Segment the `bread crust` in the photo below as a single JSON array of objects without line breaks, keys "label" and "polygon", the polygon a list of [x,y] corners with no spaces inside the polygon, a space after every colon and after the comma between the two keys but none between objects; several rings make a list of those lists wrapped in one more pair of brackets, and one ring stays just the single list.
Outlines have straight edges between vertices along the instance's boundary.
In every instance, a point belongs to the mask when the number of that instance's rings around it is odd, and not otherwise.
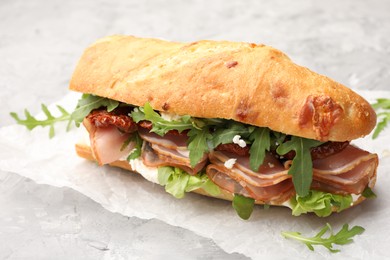
[{"label": "bread crust", "polygon": [[[220,189],[220,194],[216,195],[212,195],[210,194],[206,191],[200,188],[192,191],[190,191],[204,196],[207,196],[213,198],[224,199],[222,200],[232,201],[233,199],[233,194],[229,192],[222,189]],[[93,155],[91,148],[87,145],[85,144],[79,143],[75,145],[76,151],[76,153],[81,157],[92,161],[96,161],[96,160]],[[130,164],[128,162],[124,161],[116,161],[109,164],[110,165],[116,167],[118,167],[136,174],[140,174],[138,172],[132,169]],[[364,198],[366,197],[361,196],[350,206],[355,206],[359,204],[366,199]],[[254,204],[262,205],[266,204],[262,201],[258,201],[258,200],[254,202],[256,203]],[[279,206],[288,207],[287,205],[281,204],[271,204],[274,206]],[[335,212],[337,211],[337,208],[333,208],[332,211]]]},{"label": "bread crust", "polygon": [[93,94],[138,106],[142,106],[149,101],[154,109],[182,115],[188,114],[195,117],[231,119],[260,127],[268,127],[272,130],[297,136],[325,141],[341,141],[352,140],[368,134],[375,126],[376,114],[368,102],[348,88],[330,79],[295,64],[282,52],[271,47],[257,44],[222,41],[201,41],[189,43],[168,42],[163,40],[114,35],[99,40],[86,49],[75,70],[70,83],[70,90]]}]

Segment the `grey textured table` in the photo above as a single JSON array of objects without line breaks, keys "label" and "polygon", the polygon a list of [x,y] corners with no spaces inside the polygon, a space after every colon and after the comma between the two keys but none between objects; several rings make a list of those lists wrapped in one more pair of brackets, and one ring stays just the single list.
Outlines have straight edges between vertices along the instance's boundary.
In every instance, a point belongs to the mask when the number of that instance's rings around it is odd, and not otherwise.
[{"label": "grey textured table", "polygon": [[[333,0],[317,4],[312,1],[208,1],[204,0],[190,1],[107,1],[87,1],[1,0],[0,5],[0,101],[0,126],[13,124],[8,114],[11,110],[21,113],[25,107],[34,113],[39,111],[40,103],[51,103],[66,95],[68,82],[75,65],[84,48],[99,37],[114,34],[128,34],[182,41],[190,41],[202,39],[221,39],[264,43],[280,49],[289,55],[294,61],[356,89],[390,90],[390,15],[390,0],[349,0],[343,1]],[[0,171],[0,259],[161,259],[246,259],[243,255],[226,253],[209,240],[184,229],[171,226],[160,221],[129,218],[109,212],[91,200],[73,190],[40,185],[17,175]]]}]

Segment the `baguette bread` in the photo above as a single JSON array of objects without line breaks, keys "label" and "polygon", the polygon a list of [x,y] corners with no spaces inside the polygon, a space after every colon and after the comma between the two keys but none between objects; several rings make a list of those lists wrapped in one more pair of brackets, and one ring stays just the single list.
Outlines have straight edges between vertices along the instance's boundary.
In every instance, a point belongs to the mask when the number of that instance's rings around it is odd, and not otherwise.
[{"label": "baguette bread", "polygon": [[[93,153],[89,145],[83,143],[79,143],[75,145],[76,149],[77,156],[93,161],[97,161],[94,157]],[[233,194],[225,190],[221,189],[219,195],[212,195],[203,189],[199,188],[200,189],[193,190],[192,192],[209,197],[221,199],[229,201],[233,201]],[[118,161],[111,162],[109,165],[116,167],[118,167],[136,174],[140,174],[139,172],[135,171],[127,161]],[[356,199],[355,199],[351,207],[359,204],[366,199],[364,196],[360,196]],[[259,205],[265,205],[264,201],[256,200],[255,199],[255,203]],[[289,207],[287,203],[279,204],[276,203],[272,206],[282,206]],[[337,211],[337,207],[333,207],[331,211],[335,212]],[[371,183],[372,187],[375,183]]]},{"label": "baguette bread", "polygon": [[147,101],[156,110],[182,115],[188,114],[194,117],[230,119],[292,135],[324,141],[343,141],[352,140],[368,134],[375,127],[376,115],[368,102],[348,88],[330,79],[295,64],[283,53],[273,48],[263,45],[222,41],[202,41],[190,43],[181,43],[152,39],[138,38],[130,36],[111,36],[102,39],[91,45],[83,54],[77,66],[70,83],[70,90],[97,95],[142,107]]}]

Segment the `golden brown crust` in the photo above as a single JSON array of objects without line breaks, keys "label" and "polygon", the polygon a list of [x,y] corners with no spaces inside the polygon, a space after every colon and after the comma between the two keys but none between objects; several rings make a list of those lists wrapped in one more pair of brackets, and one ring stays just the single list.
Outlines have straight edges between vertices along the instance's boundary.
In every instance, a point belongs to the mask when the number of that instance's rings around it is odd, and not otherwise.
[{"label": "golden brown crust", "polygon": [[223,41],[202,41],[190,43],[182,43],[117,35],[104,38],[87,48],[77,66],[70,83],[70,89],[113,99],[142,107],[146,102],[150,102],[153,108],[181,115],[188,114],[194,117],[231,119],[289,134],[313,139],[339,141],[352,140],[367,134],[375,127],[376,115],[370,105],[361,97],[348,88],[330,79],[295,64],[283,53],[269,46]]},{"label": "golden brown crust", "polygon": [[[96,161],[93,155],[92,151],[88,145],[79,143],[75,145],[76,151],[76,153],[81,157],[92,161]],[[232,201],[233,199],[233,194],[224,190],[221,189],[221,193],[220,194],[215,196],[210,194],[209,193],[202,189],[198,189],[191,192],[193,192],[202,195],[214,198],[223,199],[223,200]],[[139,173],[133,170],[128,162],[124,161],[116,161],[112,163],[109,164],[112,166],[121,168],[129,171],[133,173],[139,174]],[[361,196],[350,206],[355,206],[359,204],[366,199],[364,198],[366,197]],[[260,205],[264,205],[265,203],[261,201],[255,201],[256,204]],[[279,204],[271,204],[274,206],[283,206],[288,207],[287,205]],[[333,212],[337,212],[337,208],[333,208]],[[371,184],[372,188],[375,183],[374,183]]]}]

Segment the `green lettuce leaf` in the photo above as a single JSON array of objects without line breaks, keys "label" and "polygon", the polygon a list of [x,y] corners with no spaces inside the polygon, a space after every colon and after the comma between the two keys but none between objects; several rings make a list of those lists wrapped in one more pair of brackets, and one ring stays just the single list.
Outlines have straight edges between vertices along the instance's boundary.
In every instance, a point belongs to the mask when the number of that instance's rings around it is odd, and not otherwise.
[{"label": "green lettuce leaf", "polygon": [[322,217],[329,216],[332,212],[332,208],[335,207],[338,212],[350,207],[353,201],[351,194],[346,196],[333,194],[315,190],[310,190],[307,196],[303,197],[297,195],[291,198],[290,203],[292,207],[292,215],[297,216],[310,212],[314,212],[317,216]]},{"label": "green lettuce leaf", "polygon": [[187,173],[179,168],[175,167],[165,166],[167,167],[158,167],[158,180],[161,186],[165,186],[165,190],[172,195],[177,198],[184,198],[185,192],[189,192],[201,188],[212,195],[216,196],[216,195],[220,194],[220,188],[211,181],[206,174],[199,174],[192,176]]}]

